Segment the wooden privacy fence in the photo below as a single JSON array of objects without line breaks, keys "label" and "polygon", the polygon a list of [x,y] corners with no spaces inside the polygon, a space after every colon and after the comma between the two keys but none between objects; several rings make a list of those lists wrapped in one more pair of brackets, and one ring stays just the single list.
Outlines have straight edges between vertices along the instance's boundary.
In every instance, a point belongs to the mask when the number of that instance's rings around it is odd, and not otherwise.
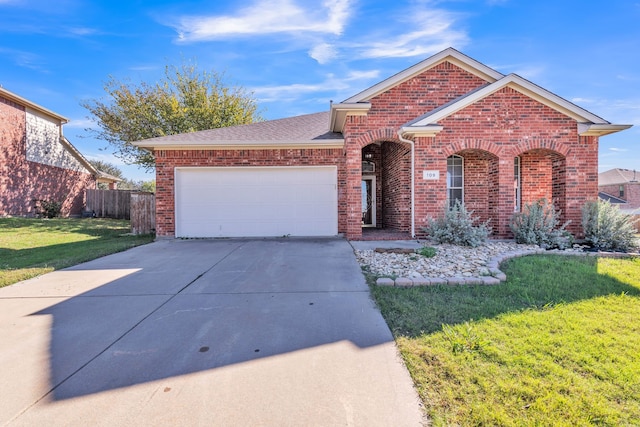
[{"label": "wooden privacy fence", "polygon": [[86,189],[86,205],[85,212],[92,213],[94,217],[122,219],[131,220],[132,233],[137,234],[144,234],[153,232],[155,229],[155,195],[151,193],[128,190],[110,190]]},{"label": "wooden privacy fence", "polygon": [[148,234],[155,231],[155,195],[152,193],[131,193],[130,202],[130,210],[131,230],[133,234]]},{"label": "wooden privacy fence", "polygon": [[86,211],[93,212],[95,217],[103,218],[130,219],[130,200],[131,190],[110,190],[86,189]]}]

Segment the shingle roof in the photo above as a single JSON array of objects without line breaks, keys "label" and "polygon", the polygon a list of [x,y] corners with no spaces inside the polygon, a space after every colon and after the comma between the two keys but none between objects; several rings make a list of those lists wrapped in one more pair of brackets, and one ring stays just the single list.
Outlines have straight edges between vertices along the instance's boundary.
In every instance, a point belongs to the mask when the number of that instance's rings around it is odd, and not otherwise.
[{"label": "shingle roof", "polygon": [[599,172],[598,185],[605,185],[624,184],[630,182],[636,182],[640,181],[640,172],[636,172],[635,170],[616,168],[600,173]]},{"label": "shingle roof", "polygon": [[161,149],[165,147],[186,146],[234,146],[239,149],[244,146],[265,145],[325,145],[345,142],[341,133],[329,132],[329,111],[243,125],[234,126],[174,135],[149,139],[133,143],[140,147]]},{"label": "shingle roof", "polygon": [[628,202],[627,201],[611,195],[604,192],[599,192],[598,195],[599,199],[604,200],[612,204],[625,204]]}]

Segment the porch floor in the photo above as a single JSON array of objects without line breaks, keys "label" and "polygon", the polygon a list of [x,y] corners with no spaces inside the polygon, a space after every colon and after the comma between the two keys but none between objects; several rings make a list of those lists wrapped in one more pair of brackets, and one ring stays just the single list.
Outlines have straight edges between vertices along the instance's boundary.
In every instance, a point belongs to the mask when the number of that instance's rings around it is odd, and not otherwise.
[{"label": "porch floor", "polygon": [[380,228],[362,227],[362,241],[389,240],[412,240],[410,233],[395,230]]}]

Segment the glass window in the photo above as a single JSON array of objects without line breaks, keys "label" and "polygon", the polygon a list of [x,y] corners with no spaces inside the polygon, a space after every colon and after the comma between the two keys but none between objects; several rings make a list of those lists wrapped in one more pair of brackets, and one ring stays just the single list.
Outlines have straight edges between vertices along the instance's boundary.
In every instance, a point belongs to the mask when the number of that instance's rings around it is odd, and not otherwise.
[{"label": "glass window", "polygon": [[454,155],[447,158],[447,198],[449,207],[454,207],[456,200],[463,202],[463,189],[464,185],[463,160],[461,156]]}]

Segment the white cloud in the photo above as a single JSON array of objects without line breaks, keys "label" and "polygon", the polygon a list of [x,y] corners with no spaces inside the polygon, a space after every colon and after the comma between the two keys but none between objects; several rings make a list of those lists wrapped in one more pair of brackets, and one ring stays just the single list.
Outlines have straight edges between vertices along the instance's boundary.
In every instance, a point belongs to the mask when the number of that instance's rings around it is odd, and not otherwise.
[{"label": "white cloud", "polygon": [[369,70],[367,71],[352,71],[348,73],[344,80],[347,81],[362,80],[375,79],[380,76],[380,70]]},{"label": "white cloud", "polygon": [[293,0],[259,0],[255,3],[242,9],[236,15],[218,16],[185,16],[180,18],[174,26],[178,32],[180,41],[188,42],[218,40],[232,37],[284,33],[312,33],[341,35],[349,15],[350,0],[325,0],[321,7],[312,6],[305,8],[299,5]]},{"label": "white cloud", "polygon": [[257,97],[259,102],[292,102],[308,94],[326,91],[334,89],[326,82],[325,83],[309,84],[298,84],[284,85],[268,86],[253,88],[252,91]]},{"label": "white cloud", "polygon": [[7,56],[8,60],[13,62],[18,66],[42,72],[46,73],[50,72],[43,65],[44,59],[39,55],[31,52],[18,50],[10,48],[6,48],[0,47],[0,55]]},{"label": "white cloud", "polygon": [[329,95],[338,97],[342,92],[351,91],[358,92],[358,89],[353,89],[351,82],[357,81],[363,84],[370,83],[372,79],[378,78],[380,74],[378,70],[372,70],[368,71],[351,71],[340,77],[333,74],[328,74],[322,82],[311,84],[297,84],[257,87],[251,89],[260,102],[270,102],[294,101],[300,99],[306,95],[316,93],[326,93]]},{"label": "white cloud", "polygon": [[575,97],[571,99],[571,102],[578,104],[580,103],[583,104],[589,103],[593,103],[596,102],[592,99],[588,98],[577,97]]},{"label": "white cloud", "polygon": [[334,59],[337,55],[337,51],[334,46],[327,43],[322,43],[315,46],[309,51],[309,56],[314,59],[320,64],[324,64],[329,62]]},{"label": "white cloud", "polygon": [[460,47],[468,42],[468,35],[463,31],[452,28],[460,17],[454,13],[440,9],[431,9],[427,8],[406,12],[411,17],[409,22],[419,25],[417,29],[398,36],[380,35],[376,37],[379,41],[361,43],[359,46],[355,46],[359,51],[359,56],[363,58],[402,57],[423,56],[433,54],[452,46]]},{"label": "white cloud", "polygon": [[609,149],[610,151],[619,152],[626,152],[629,150],[622,148],[610,147]]}]

